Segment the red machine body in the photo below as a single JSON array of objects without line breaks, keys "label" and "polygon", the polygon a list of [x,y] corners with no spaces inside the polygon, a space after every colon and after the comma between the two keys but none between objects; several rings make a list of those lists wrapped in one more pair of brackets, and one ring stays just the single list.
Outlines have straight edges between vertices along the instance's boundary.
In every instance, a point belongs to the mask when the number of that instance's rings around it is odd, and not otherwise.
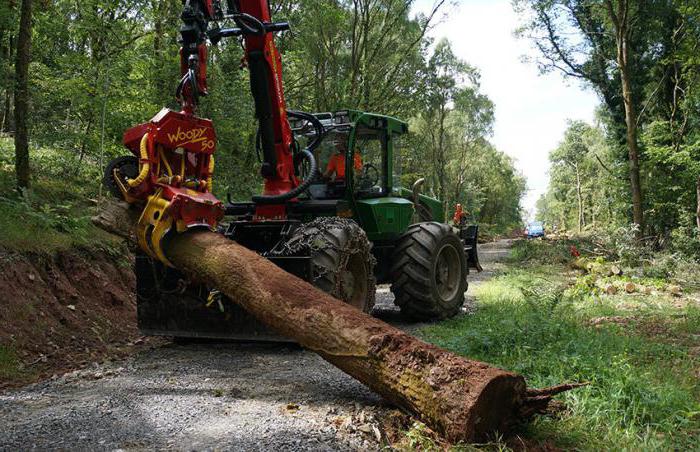
[{"label": "red machine body", "polygon": [[[300,182],[295,174],[294,161],[292,150],[293,135],[288,121],[282,77],[282,61],[274,42],[274,32],[288,29],[288,23],[272,23],[268,0],[229,0],[229,15],[224,15],[219,0],[184,0],[185,8],[182,16],[184,24],[181,30],[182,42],[180,67],[183,80],[178,90],[184,113],[194,115],[198,96],[207,94],[206,72],[207,68],[207,39],[215,43],[224,37],[239,36],[243,38],[245,53],[244,60],[249,68],[251,92],[255,103],[255,113],[259,126],[259,135],[264,161],[261,168],[261,174],[265,180],[262,197],[273,197],[288,194],[299,186]],[[255,219],[286,219],[285,202],[266,202],[257,207]],[[239,28],[221,29],[209,29],[209,22],[232,18]]]},{"label": "red machine body", "polygon": [[[162,198],[171,203],[167,211],[172,218],[187,227],[204,226],[214,228],[223,215],[224,211],[223,203],[211,194],[213,159],[216,143],[216,136],[211,121],[186,114],[163,109],[149,122],[133,127],[125,132],[123,142],[140,160],[141,165],[147,164],[148,172],[146,176],[139,184],[129,187],[128,195],[136,199],[144,200],[160,189]],[[142,145],[145,137],[145,150]]]},{"label": "red machine body", "polygon": [[[282,77],[282,63],[280,55],[274,43],[273,33],[269,32],[262,35],[244,35],[246,56],[251,72],[251,85],[256,97],[256,83],[266,83],[269,96],[269,107],[270,111],[274,144],[275,168],[267,175],[263,169],[263,174],[265,178],[264,195],[277,195],[286,193],[297,187],[299,183],[294,173],[293,157],[291,150],[293,135],[288,121]],[[271,19],[267,0],[239,0],[239,11],[257,18],[264,23],[269,23]],[[258,53],[262,53],[268,71],[256,72],[254,59]],[[261,109],[258,105],[259,100],[255,98],[257,119],[264,120],[268,118],[261,118]]]},{"label": "red machine body", "polygon": [[138,156],[141,139],[145,133],[149,133],[153,140],[154,144],[174,149],[183,148],[189,153],[197,155],[202,154],[206,156],[211,155],[215,152],[216,140],[216,135],[211,121],[193,116],[182,112],[176,112],[164,108],[148,122],[128,129],[124,134],[123,144]]}]

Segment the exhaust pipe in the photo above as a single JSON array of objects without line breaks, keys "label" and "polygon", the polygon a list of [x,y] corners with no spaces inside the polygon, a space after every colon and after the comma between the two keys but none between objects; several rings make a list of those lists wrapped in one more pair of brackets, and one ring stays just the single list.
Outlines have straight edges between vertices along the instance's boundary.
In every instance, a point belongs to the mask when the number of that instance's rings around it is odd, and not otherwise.
[{"label": "exhaust pipe", "polygon": [[414,205],[418,205],[419,203],[420,197],[419,199],[421,188],[425,182],[425,178],[420,178],[412,185],[413,201]]}]

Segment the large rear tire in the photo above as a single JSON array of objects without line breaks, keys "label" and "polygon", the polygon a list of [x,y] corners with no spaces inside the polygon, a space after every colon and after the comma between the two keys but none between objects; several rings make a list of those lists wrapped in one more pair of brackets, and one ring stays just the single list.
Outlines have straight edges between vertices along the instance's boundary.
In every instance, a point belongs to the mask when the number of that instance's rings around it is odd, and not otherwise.
[{"label": "large rear tire", "polygon": [[464,302],[467,288],[467,262],[462,243],[457,234],[448,225],[435,222],[413,224],[399,240],[393,255],[391,271],[392,291],[395,297],[395,302],[400,308],[403,315],[415,320],[437,320],[451,317],[458,313]]},{"label": "large rear tire", "polygon": [[374,275],[375,260],[371,252],[371,245],[364,231],[356,222],[345,218],[330,217],[316,219],[299,227],[284,244],[296,254],[300,252],[310,254],[312,269],[312,284],[324,291],[366,313],[370,313],[375,303],[376,281]]}]

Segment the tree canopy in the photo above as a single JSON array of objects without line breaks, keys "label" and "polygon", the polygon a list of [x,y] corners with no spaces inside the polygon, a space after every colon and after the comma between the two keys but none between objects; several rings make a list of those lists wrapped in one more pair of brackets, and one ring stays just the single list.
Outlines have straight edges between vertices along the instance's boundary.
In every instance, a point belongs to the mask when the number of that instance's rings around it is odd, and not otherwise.
[{"label": "tree canopy", "polygon": [[[668,243],[673,236],[697,240],[700,229],[700,183],[698,121],[698,90],[700,83],[698,52],[700,45],[700,8],[696,2],[684,0],[663,1],[651,0],[518,0],[514,3],[527,18],[519,34],[532,40],[540,55],[537,61],[542,71],[558,71],[591,87],[598,93],[602,101],[595,133],[602,138],[592,151],[589,145],[580,147],[575,158],[591,170],[582,176],[580,196],[563,191],[560,181],[568,179],[571,187],[572,167],[570,158],[561,159],[574,141],[591,134],[591,126],[572,124],[561,146],[550,155],[553,165],[549,191],[540,202],[540,215],[564,227],[571,226],[569,214],[573,206],[583,203],[577,210],[582,216],[578,224],[584,227],[587,222],[617,225],[632,221],[640,226],[639,236],[654,237],[658,243]],[[593,203],[604,200],[613,212],[593,218],[593,212],[586,213],[587,198]]]},{"label": "tree canopy", "polygon": [[[414,14],[414,0],[279,0],[270,2],[275,20],[289,20],[293,29],[276,37],[283,59],[283,71],[288,107],[299,110],[328,111],[350,108],[396,116],[411,123],[411,134],[404,145],[404,184],[409,187],[419,176],[428,178],[428,191],[443,198],[446,211],[461,202],[479,219],[502,230],[520,222],[520,200],[526,186],[511,160],[488,142],[493,126],[493,103],[480,91],[478,70],[454,56],[449,41],[433,42],[428,33],[450,8],[446,0],[436,0],[426,14]],[[84,1],[52,0],[35,9],[32,28],[33,46],[28,80],[30,97],[28,120],[32,149],[51,148],[59,155],[46,171],[87,178],[97,191],[100,171],[111,158],[126,152],[120,141],[124,130],[153,116],[163,106],[178,108],[173,91],[179,79],[178,35],[181,6],[180,0],[90,0]],[[218,137],[216,194],[241,199],[259,193],[261,184],[254,147],[256,131],[247,70],[242,69],[240,43],[233,39],[211,47],[209,66],[209,96],[202,100],[198,114],[213,119]],[[0,8],[2,53],[14,55],[19,27],[17,5],[11,3]],[[0,87],[5,106],[1,123],[5,132],[14,132],[13,114],[14,92],[11,77],[6,77]],[[2,59],[3,74],[15,74],[13,59]],[[38,167],[37,155],[30,151],[32,169]]]}]

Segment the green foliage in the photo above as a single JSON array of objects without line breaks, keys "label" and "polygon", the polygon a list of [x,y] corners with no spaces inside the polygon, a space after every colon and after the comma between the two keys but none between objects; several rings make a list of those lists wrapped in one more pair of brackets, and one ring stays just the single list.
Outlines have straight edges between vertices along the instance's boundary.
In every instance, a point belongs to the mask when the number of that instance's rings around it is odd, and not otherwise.
[{"label": "green foliage", "polygon": [[550,181],[547,192],[541,197],[537,204],[537,218],[551,227],[561,230],[576,230],[580,232],[584,230],[599,228],[603,225],[624,223],[628,209],[625,205],[625,194],[619,189],[623,182],[624,171],[616,166],[611,148],[606,144],[603,131],[598,127],[594,127],[580,121],[570,122],[560,146],[550,152]]},{"label": "green foliage", "polygon": [[545,264],[556,263],[564,264],[572,260],[570,247],[578,243],[570,240],[558,240],[552,243],[539,240],[519,240],[514,242],[509,260],[511,262],[521,262]]},{"label": "green foliage", "polygon": [[405,434],[406,436],[405,446],[406,450],[415,450],[436,451],[441,449],[439,445],[432,436],[428,428],[422,422],[415,422]]},{"label": "green foliage", "polygon": [[[274,19],[291,21],[293,32],[276,35],[285,66],[283,71],[288,107],[299,110],[322,111],[352,108],[426,121],[440,104],[452,111],[444,118],[450,140],[437,149],[443,164],[426,166],[425,161],[434,162],[431,148],[423,146],[429,139],[430,127],[416,127],[405,155],[405,185],[410,186],[419,176],[434,181],[442,170],[441,185],[433,185],[450,207],[460,201],[481,221],[501,229],[519,221],[519,200],[524,191],[524,180],[514,169],[513,162],[487,142],[493,122],[493,104],[479,90],[477,70],[454,57],[448,42],[438,44],[433,51],[428,32],[446,10],[446,2],[436,2],[427,15],[414,15],[415,0],[343,1],[297,0],[271,2]],[[181,0],[89,0],[82,2],[57,0],[36,11],[30,79],[31,97],[31,165],[34,178],[42,178],[44,186],[56,180],[80,182],[73,192],[54,186],[50,195],[63,191],[71,199],[96,195],[102,169],[111,158],[127,153],[121,142],[123,131],[147,120],[165,106],[178,109],[173,94],[179,78],[178,34]],[[247,70],[241,70],[242,49],[236,40],[226,40],[211,48],[208,69],[209,95],[201,101],[198,114],[214,120],[218,139],[214,193],[220,198],[248,199],[261,190],[262,180],[255,151],[256,124]],[[0,23],[16,23],[14,8],[0,7]],[[0,84],[5,101],[12,101],[10,76]],[[2,73],[12,74],[12,61],[2,59]],[[0,32],[0,54],[4,49],[8,37]]]},{"label": "green foliage", "polygon": [[[631,215],[630,176],[626,119],[633,121],[639,147],[645,225],[640,235],[654,237],[661,246],[691,256],[697,256],[700,218],[700,112],[699,106],[700,68],[696,51],[700,42],[700,10],[695,1],[613,0],[606,2],[547,0],[516,0],[516,7],[532,14],[520,30],[521,35],[535,39],[542,57],[537,61],[543,71],[555,70],[587,83],[599,93],[603,103],[599,112],[600,125],[585,132],[580,125],[572,124],[560,147],[551,154],[552,167],[549,190],[538,204],[538,216],[561,229],[591,229],[617,227],[629,224]],[[618,22],[615,11],[624,11],[629,20],[629,32],[625,37],[630,54],[627,61],[629,80],[628,104],[634,111],[625,111],[618,51]],[[586,144],[577,148],[571,146],[577,142]],[[586,143],[592,133],[598,137]]]},{"label": "green foliage", "polygon": [[441,40],[428,61],[424,85],[423,101],[425,108],[411,122],[413,153],[409,152],[403,162],[404,171],[412,175],[422,175],[428,179],[427,188],[437,197],[443,201],[444,207],[449,213],[458,202],[481,223],[490,227],[496,232],[504,232],[521,222],[520,201],[526,190],[525,180],[516,170],[513,160],[486,141],[492,132],[494,120],[494,105],[480,90],[478,70],[455,56],[448,40]]},{"label": "green foliage", "polygon": [[[591,450],[613,450],[685,449],[694,447],[696,431],[700,426],[700,393],[696,384],[694,362],[689,356],[691,342],[668,343],[647,337],[631,315],[613,300],[593,302],[593,297],[575,293],[576,289],[550,289],[562,282],[559,267],[529,267],[524,270],[511,271],[480,286],[476,293],[479,303],[477,313],[425,328],[422,333],[427,340],[474,359],[481,360],[526,375],[530,386],[541,387],[568,381],[588,381],[591,385],[564,395],[568,410],[560,419],[540,419],[528,429],[527,435],[542,440],[550,440],[564,449]],[[666,308],[641,308],[634,313],[668,326],[678,337],[689,337],[686,333],[700,331],[700,311],[689,306],[680,321]],[[630,322],[590,325],[593,319],[612,315],[628,317]]]},{"label": "green foliage", "polygon": [[66,154],[48,149],[36,149],[34,164],[37,171],[32,190],[18,196],[14,190],[14,175],[11,169],[13,165],[12,153],[3,151],[10,148],[9,140],[0,138],[0,190],[3,194],[0,198],[0,209],[3,213],[0,217],[0,248],[41,253],[50,253],[75,247],[99,248],[122,256],[121,244],[117,239],[92,225],[89,218],[97,210],[87,198],[97,195],[99,178],[95,168],[76,175],[64,169],[70,167],[70,158],[66,162]]},{"label": "green foliage", "polygon": [[652,242],[639,241],[636,237],[636,226],[603,229],[583,237],[577,237],[576,241],[586,241],[587,245],[578,245],[583,249],[594,250],[610,262],[615,262],[625,270],[625,274],[641,278],[655,278],[681,284],[690,287],[699,287],[700,283],[695,275],[700,269],[700,255],[694,251],[695,239],[689,238],[681,232],[677,233],[686,244],[687,248],[683,250],[677,241],[667,249],[661,250]]},{"label": "green foliage", "polygon": [[21,363],[13,349],[7,346],[0,345],[0,381],[12,381],[21,375],[22,371],[20,367]]}]

